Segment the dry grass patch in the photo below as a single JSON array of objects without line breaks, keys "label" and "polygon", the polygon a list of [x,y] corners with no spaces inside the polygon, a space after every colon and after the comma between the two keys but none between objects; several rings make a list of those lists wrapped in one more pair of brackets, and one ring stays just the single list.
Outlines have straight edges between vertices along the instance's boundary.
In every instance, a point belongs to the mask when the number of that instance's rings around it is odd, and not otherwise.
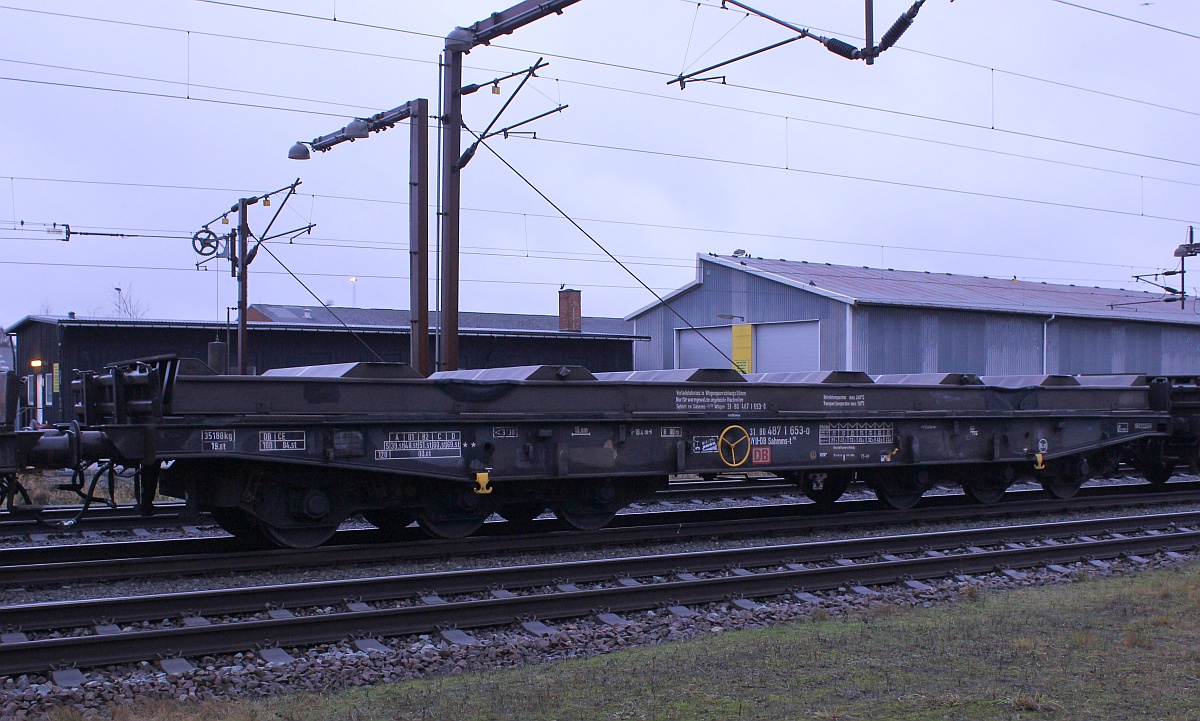
[{"label": "dry grass patch", "polygon": [[[82,502],[81,496],[73,491],[61,490],[57,486],[69,484],[72,479],[70,472],[47,471],[32,471],[21,473],[18,479],[28,494],[33,506],[74,505]],[[119,476],[115,479],[114,488],[117,503],[124,505],[136,503],[132,477]],[[109,492],[106,475],[97,483],[94,494],[99,498],[108,501]],[[85,492],[89,488],[95,471],[93,466],[86,475],[84,485]],[[155,500],[169,500],[159,495]]]}]

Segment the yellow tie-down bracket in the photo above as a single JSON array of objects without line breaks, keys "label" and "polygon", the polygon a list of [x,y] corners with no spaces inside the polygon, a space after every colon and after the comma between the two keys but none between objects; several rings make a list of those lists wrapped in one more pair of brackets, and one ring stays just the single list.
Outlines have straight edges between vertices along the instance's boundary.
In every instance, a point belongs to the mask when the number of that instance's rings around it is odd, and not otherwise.
[{"label": "yellow tie-down bracket", "polygon": [[1044,470],[1046,467],[1044,461],[1044,454],[1038,452],[1035,456],[1036,462],[1034,468],[1036,470]]},{"label": "yellow tie-down bracket", "polygon": [[493,490],[490,485],[490,477],[489,472],[480,472],[476,474],[475,481],[476,485],[472,492],[479,495],[491,494]]}]

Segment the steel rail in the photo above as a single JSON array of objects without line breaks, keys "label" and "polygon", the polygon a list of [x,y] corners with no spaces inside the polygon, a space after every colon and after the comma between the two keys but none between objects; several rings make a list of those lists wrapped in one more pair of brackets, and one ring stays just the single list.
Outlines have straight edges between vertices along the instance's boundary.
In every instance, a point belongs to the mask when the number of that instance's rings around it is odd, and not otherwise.
[{"label": "steel rail", "polygon": [[[662,542],[692,538],[729,538],[916,523],[931,523],[1041,513],[1200,502],[1196,489],[1152,494],[1121,492],[1099,495],[1085,494],[1070,500],[1046,500],[1037,492],[1024,492],[1039,499],[1007,501],[990,507],[968,503],[963,496],[930,497],[930,505],[905,511],[863,511],[820,515],[813,504],[788,504],[738,508],[626,514],[618,517],[612,527],[590,532],[548,530],[561,527],[553,519],[536,523],[532,534],[511,534],[505,523],[496,523],[496,534],[449,541],[426,539],[414,528],[409,541],[326,546],[307,550],[278,550],[229,553],[238,546],[233,538],[185,539],[59,547],[38,547],[0,550],[0,586],[52,584],[157,576],[233,572],[354,563],[413,561],[451,556],[490,555],[588,546]],[[77,549],[86,559],[55,562],[57,549]],[[201,554],[155,556],[198,546],[209,551]],[[874,501],[848,502],[847,507],[878,508]],[[359,539],[370,540],[374,531],[349,532]],[[1084,490],[1110,491],[1140,486],[1120,486]]]},{"label": "steel rail", "polygon": [[[118,634],[48,639],[7,644],[0,658],[0,674],[28,673],[66,664],[85,667],[123,663],[175,655],[198,656],[273,645],[290,646],[343,641],[348,638],[422,633],[459,625],[479,628],[516,622],[528,618],[551,619],[587,615],[598,609],[629,611],[663,606],[712,602],[733,598],[774,596],[796,590],[823,590],[849,584],[882,584],[908,578],[926,579],[1089,559],[1195,548],[1200,542],[1200,531],[1191,530],[1175,533],[1081,541],[949,555],[928,555],[913,559],[887,560],[819,568],[798,568],[644,584],[400,607],[193,627],[132,631]],[[1014,527],[1003,529],[1013,535]]]},{"label": "steel rail", "polygon": [[1140,532],[1148,528],[1172,530],[1200,525],[1200,511],[1191,512],[972,529],[645,556],[480,569],[185,592],[145,596],[38,603],[0,607],[0,628],[18,628],[23,631],[112,623],[258,612],[268,609],[319,606],[342,603],[349,599],[372,601],[402,598],[435,588],[440,593],[469,593],[491,589],[552,585],[566,577],[573,583],[602,581],[625,577],[661,576],[683,569],[692,572],[708,572],[734,567],[817,562],[835,558],[863,557],[883,553],[898,554],[1001,543],[1019,539],[1067,538],[1093,534]]},{"label": "steel rail", "polygon": [[140,527],[174,527],[197,523],[198,519],[185,517],[183,510],[185,503],[167,503],[156,505],[156,514],[149,516],[143,515],[137,507],[124,505],[115,509],[106,506],[90,510],[82,522],[69,527],[59,526],[56,522],[69,520],[79,513],[80,507],[68,505],[47,507],[31,513],[0,511],[0,537],[27,535],[35,533],[56,534],[76,534],[86,531],[128,530]]}]

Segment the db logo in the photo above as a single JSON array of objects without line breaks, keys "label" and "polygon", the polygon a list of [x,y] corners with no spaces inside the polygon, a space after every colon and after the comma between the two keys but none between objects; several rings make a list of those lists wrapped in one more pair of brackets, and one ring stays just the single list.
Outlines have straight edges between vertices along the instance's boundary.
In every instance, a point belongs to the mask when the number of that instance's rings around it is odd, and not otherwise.
[{"label": "db logo", "polygon": [[759,465],[769,465],[772,461],[772,448],[769,446],[754,446],[752,449],[752,464]]}]

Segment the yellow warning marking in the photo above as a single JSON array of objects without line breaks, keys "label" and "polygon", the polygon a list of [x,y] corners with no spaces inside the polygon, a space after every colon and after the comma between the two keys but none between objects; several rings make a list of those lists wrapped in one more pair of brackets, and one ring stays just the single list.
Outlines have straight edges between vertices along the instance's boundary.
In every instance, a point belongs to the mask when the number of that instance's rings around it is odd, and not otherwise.
[{"label": "yellow warning marking", "polygon": [[1046,467],[1044,463],[1044,456],[1040,453],[1035,454],[1036,462],[1034,468],[1036,470],[1044,470]]},{"label": "yellow warning marking", "polygon": [[476,474],[476,486],[473,490],[475,494],[490,494],[494,491],[490,486],[490,478],[488,472],[481,472]]}]

